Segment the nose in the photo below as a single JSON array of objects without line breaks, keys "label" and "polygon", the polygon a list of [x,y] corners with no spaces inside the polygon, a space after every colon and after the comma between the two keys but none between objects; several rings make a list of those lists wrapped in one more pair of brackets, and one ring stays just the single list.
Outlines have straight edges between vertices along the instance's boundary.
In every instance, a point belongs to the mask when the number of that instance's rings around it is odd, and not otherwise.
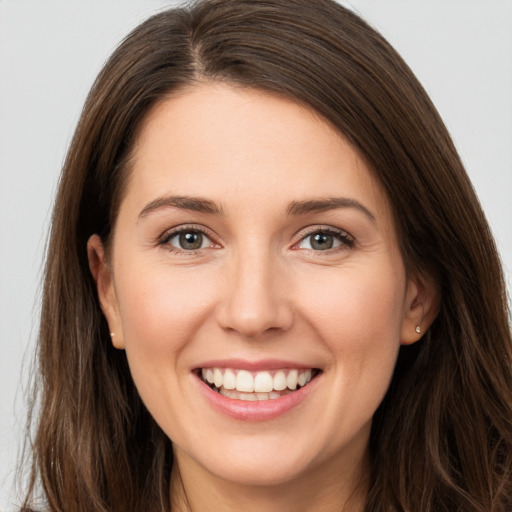
[{"label": "nose", "polygon": [[235,258],[226,273],[224,286],[222,286],[223,294],[218,310],[218,322],[223,329],[235,331],[247,338],[253,338],[271,331],[275,332],[288,330],[291,326],[293,321],[293,310],[286,281],[286,272],[282,265],[268,254],[250,254],[244,253]]}]

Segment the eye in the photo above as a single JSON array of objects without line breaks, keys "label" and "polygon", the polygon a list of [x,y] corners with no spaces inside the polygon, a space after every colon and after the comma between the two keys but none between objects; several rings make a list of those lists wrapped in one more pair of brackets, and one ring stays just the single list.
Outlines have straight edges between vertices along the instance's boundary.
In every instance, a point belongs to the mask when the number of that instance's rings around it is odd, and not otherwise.
[{"label": "eye", "polygon": [[303,249],[317,251],[326,251],[344,246],[349,247],[354,247],[354,240],[346,233],[339,231],[323,229],[324,230],[318,230],[303,237],[297,245],[298,248]]},{"label": "eye", "polygon": [[184,251],[194,251],[213,246],[214,244],[206,234],[199,230],[193,229],[185,229],[171,233],[164,238],[163,243],[169,245],[173,248]]}]

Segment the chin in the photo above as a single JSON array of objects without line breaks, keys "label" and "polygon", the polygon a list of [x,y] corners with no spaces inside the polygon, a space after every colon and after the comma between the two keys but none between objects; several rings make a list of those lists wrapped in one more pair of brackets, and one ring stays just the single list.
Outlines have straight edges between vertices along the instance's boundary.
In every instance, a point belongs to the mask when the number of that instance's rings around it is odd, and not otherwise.
[{"label": "chin", "polygon": [[240,460],[225,459],[221,464],[216,464],[212,467],[207,468],[213,475],[220,479],[233,484],[238,485],[254,487],[269,487],[282,486],[303,478],[310,470],[309,464],[298,463],[298,461],[292,460],[285,453],[280,457],[274,457],[270,459],[252,456],[246,457]]}]

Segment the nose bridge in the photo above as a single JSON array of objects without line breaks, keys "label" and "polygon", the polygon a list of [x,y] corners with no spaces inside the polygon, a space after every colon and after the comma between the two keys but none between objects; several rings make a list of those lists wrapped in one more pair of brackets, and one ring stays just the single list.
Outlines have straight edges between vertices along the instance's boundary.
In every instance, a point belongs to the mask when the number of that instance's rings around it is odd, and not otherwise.
[{"label": "nose bridge", "polygon": [[286,296],[285,277],[282,272],[282,265],[277,257],[269,247],[245,247],[234,252],[226,277],[227,281],[221,307],[220,323],[225,328],[237,331],[245,336],[253,337],[269,330],[285,330],[289,328],[292,318],[291,308]]}]

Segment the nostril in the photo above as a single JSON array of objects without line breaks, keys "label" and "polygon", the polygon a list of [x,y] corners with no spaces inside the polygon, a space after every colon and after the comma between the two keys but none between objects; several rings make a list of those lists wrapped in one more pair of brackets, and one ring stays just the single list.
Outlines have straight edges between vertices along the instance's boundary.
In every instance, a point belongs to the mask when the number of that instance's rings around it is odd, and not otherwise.
[{"label": "nostril", "polygon": [[235,331],[248,338],[254,338],[266,334],[275,334],[289,329],[293,323],[293,315],[291,309],[284,305],[276,304],[247,304],[231,303],[219,312],[218,320],[219,324],[224,330],[231,331]]}]

